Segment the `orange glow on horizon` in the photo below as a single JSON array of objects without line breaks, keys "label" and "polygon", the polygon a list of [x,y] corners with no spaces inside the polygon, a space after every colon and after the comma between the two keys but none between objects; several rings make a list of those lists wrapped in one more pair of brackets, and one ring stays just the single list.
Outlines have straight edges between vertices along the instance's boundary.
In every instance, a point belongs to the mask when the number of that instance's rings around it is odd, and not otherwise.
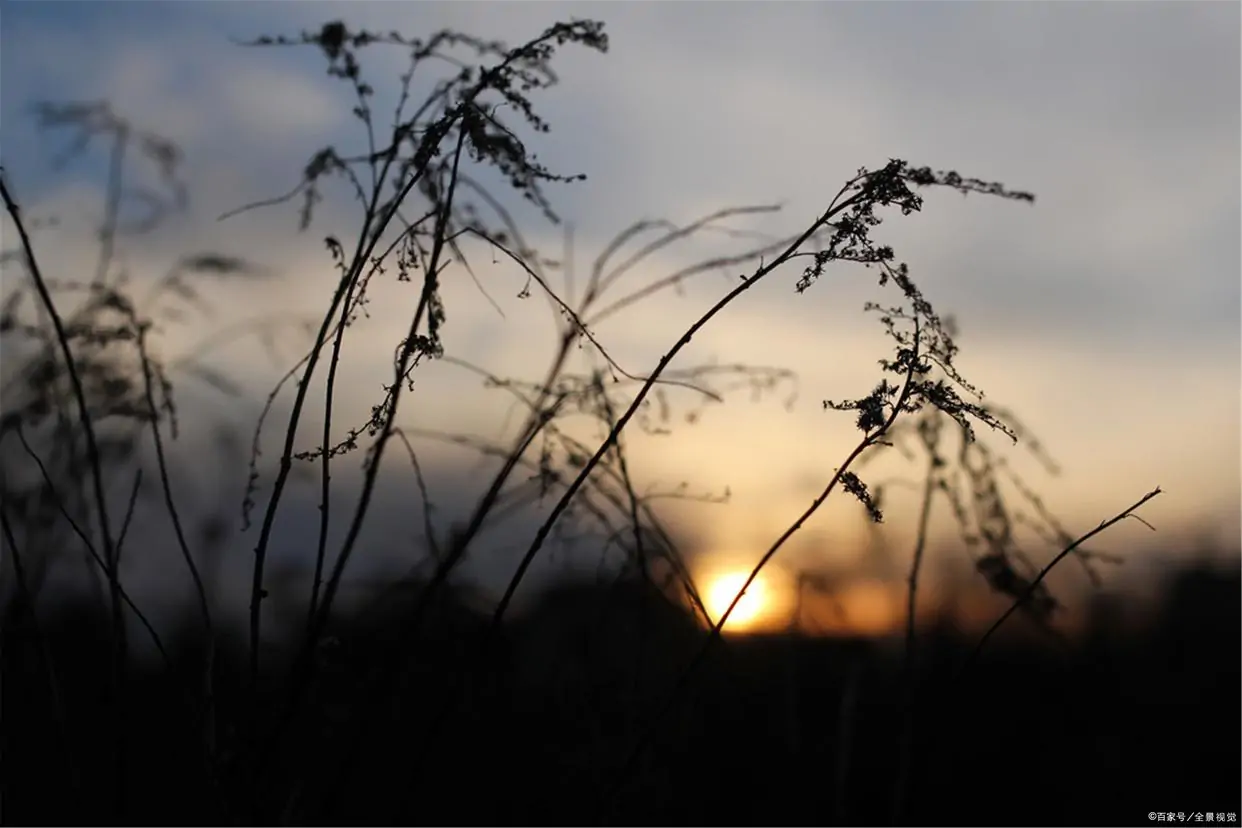
[{"label": "orange glow on horizon", "polygon": [[[751,630],[760,625],[771,612],[772,602],[764,577],[760,575],[746,590],[729,616],[724,629],[731,632]],[[727,573],[713,579],[704,596],[705,605],[714,622],[718,622],[745,584],[750,572],[735,571]]]},{"label": "orange glow on horizon", "polygon": [[[905,635],[908,585],[873,577],[859,577],[837,585],[830,594],[805,591],[799,597],[796,585],[787,583],[781,572],[762,572],[741,596],[725,624],[722,632],[735,635],[795,634],[805,636],[886,638]],[[1007,610],[1013,599],[995,593],[975,582],[940,584],[929,581],[920,588],[916,625],[922,631],[946,622],[966,636],[979,635]],[[745,584],[751,569],[715,566],[703,574],[701,597],[709,626],[719,621]],[[1052,624],[1063,633],[1073,635],[1082,626],[1082,608],[1075,605],[1081,602],[1066,599]],[[1029,634],[1028,625],[1012,622],[1009,634]]]}]

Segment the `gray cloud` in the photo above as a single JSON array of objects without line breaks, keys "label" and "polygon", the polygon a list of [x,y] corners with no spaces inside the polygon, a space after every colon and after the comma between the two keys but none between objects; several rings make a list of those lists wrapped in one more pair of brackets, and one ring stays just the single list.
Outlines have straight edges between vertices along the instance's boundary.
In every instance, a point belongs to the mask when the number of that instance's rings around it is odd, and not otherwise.
[{"label": "gray cloud", "polygon": [[[209,4],[144,6],[141,22],[91,11],[77,29],[31,3],[5,9],[0,130],[7,169],[32,205],[74,209],[101,185],[99,158],[58,180],[44,170],[48,143],[33,132],[20,107],[33,98],[109,98],[123,114],[185,143],[196,199],[188,219],[130,254],[136,272],[156,270],[179,250],[217,246],[243,252],[284,273],[284,281],[222,293],[226,307],[314,311],[334,281],[320,245],[324,232],[346,233],[356,207],[338,190],[310,235],[294,234],[294,206],[270,208],[218,225],[222,210],[288,190],[313,152],[328,143],[361,147],[344,91],[310,50],[247,50],[227,39],[312,29],[334,16],[367,28],[424,34],[443,25],[516,42],[567,16],[602,17],[613,40],[608,56],[568,48],[556,62],[563,83],[535,101],[554,131],[531,139],[538,156],[558,172],[588,174],[588,182],[552,189],[555,204],[574,224],[580,269],[615,231],[636,218],[665,216],[683,222],[728,204],[785,202],[783,213],[750,224],[769,233],[792,233],[813,220],[846,176],[895,156],[1033,190],[1035,207],[931,192],[923,215],[888,219],[879,235],[895,244],[939,309],[960,319],[971,378],[1017,409],[1078,474],[1056,484],[1055,504],[1092,526],[1102,509],[1132,502],[1132,486],[1170,485],[1167,516],[1191,525],[1207,512],[1236,525],[1239,340],[1239,10],[1236,4]],[[872,293],[861,274],[844,268],[801,298],[792,294],[795,271],[780,272],[695,341],[694,357],[788,364],[804,378],[803,404],[865,393],[884,345],[857,309]],[[721,534],[770,531],[748,515],[759,513],[778,523],[792,509],[789,479],[817,480],[849,438],[846,422],[829,439],[824,415],[804,408],[787,416],[775,405],[725,410],[676,445],[639,448],[649,475],[736,479],[740,506],[713,526]],[[507,313],[501,321],[463,278],[451,288],[449,336],[454,351],[503,373],[538,368],[551,339],[544,308],[515,300],[521,277],[479,256],[479,274]],[[715,274],[642,311],[640,326],[622,319],[600,332],[622,362],[641,372],[725,287]],[[341,402],[345,419],[363,417],[378,388],[404,296],[395,289],[359,336]],[[496,431],[501,417],[475,382],[444,368],[421,381],[428,400],[459,400],[460,412],[433,402],[413,416]],[[220,357],[256,390],[278,375],[242,346]],[[400,50],[387,50],[367,64],[383,98],[404,62]],[[519,210],[540,247],[559,256],[562,232]],[[70,268],[93,247],[84,233],[48,252]],[[672,255],[635,276],[650,278],[677,265]],[[1186,444],[1177,434],[1212,433],[1215,445]],[[442,458],[448,481],[457,461]],[[468,500],[455,481],[452,499]]]}]

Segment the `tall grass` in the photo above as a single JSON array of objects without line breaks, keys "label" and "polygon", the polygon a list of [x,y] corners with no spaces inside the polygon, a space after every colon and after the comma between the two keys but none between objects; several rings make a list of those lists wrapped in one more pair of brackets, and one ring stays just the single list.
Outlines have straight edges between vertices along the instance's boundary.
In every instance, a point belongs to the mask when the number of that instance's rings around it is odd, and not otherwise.
[{"label": "tall grass", "polygon": [[[652,403],[665,410],[671,388],[717,402],[738,386],[768,391],[791,379],[789,372],[760,365],[674,367],[691,340],[760,282],[795,269],[797,293],[809,291],[832,264],[863,264],[894,297],[868,306],[894,347],[873,390],[859,398],[823,402],[824,410],[851,412],[861,435],[807,506],[774,538],[746,580],[747,587],[836,491],[858,500],[875,523],[883,519],[881,498],[858,474],[868,458],[914,436],[927,457],[917,537],[907,581],[903,720],[892,819],[902,820],[913,761],[918,592],[933,497],[943,492],[973,543],[986,545],[977,569],[1014,604],[977,644],[972,660],[1016,608],[1047,624],[1055,604],[1042,581],[1050,569],[1073,552],[1092,571],[1080,543],[1143,506],[1159,489],[1081,539],[1071,539],[1019,480],[1019,492],[1035,505],[1063,551],[1038,573],[1015,557],[1010,521],[997,481],[1001,463],[974,434],[980,424],[1018,441],[1024,431],[1011,414],[990,405],[956,368],[953,325],[939,316],[895,251],[872,237],[885,219],[920,212],[925,187],[1032,204],[1031,193],[894,159],[861,170],[826,197],[821,213],[784,238],[703,260],[635,287],[623,280],[676,245],[739,218],[776,211],[763,205],[720,210],[685,225],[645,221],[626,228],[597,256],[583,284],[576,285],[571,262],[562,262],[559,288],[549,262],[529,245],[502,196],[480,182],[496,172],[549,219],[558,220],[544,186],[581,179],[544,168],[519,134],[548,132],[533,99],[556,81],[552,58],[566,44],[606,52],[609,43],[600,22],[561,22],[514,49],[446,30],[422,40],[354,30],[339,21],[293,37],[260,37],[248,47],[305,46],[321,51],[332,76],[350,88],[367,151],[353,156],[328,146],[310,158],[292,192],[221,217],[301,199],[300,227],[308,229],[326,184],[341,181],[362,206],[354,232],[325,238],[338,277],[304,356],[272,391],[255,431],[243,517],[257,522],[250,579],[245,694],[225,711],[219,703],[218,625],[194,548],[218,544],[219,532],[188,532],[168,470],[165,430],[177,428],[170,375],[151,347],[152,312],[112,275],[124,162],[136,146],[170,181],[174,204],[184,202],[174,145],[135,128],[100,105],[42,108],[44,122],[112,138],[108,208],[99,267],[90,285],[76,286],[49,278],[39,264],[39,244],[7,180],[0,183],[27,278],[7,288],[4,331],[34,343],[20,350],[22,394],[6,394],[2,436],[19,438],[42,473],[25,489],[6,473],[3,528],[20,609],[34,618],[40,576],[64,543],[66,523],[106,579],[111,628],[114,800],[106,814],[119,820],[128,814],[126,607],[145,627],[175,673],[164,644],[123,588],[121,553],[141,481],[135,476],[120,522],[108,491],[133,470],[139,434],[150,433],[163,506],[194,587],[204,649],[192,679],[175,685],[198,736],[202,772],[233,818],[245,822],[307,819],[326,792],[311,790],[311,767],[322,762],[346,779],[370,733],[415,685],[425,627],[485,528],[555,497],[491,612],[490,626],[467,639],[478,675],[461,668],[424,736],[434,745],[467,698],[502,656],[508,614],[517,590],[568,517],[584,523],[625,556],[624,569],[708,627],[662,694],[593,773],[603,819],[611,819],[657,733],[700,675],[745,587],[715,621],[707,615],[690,565],[637,472],[625,438],[634,425],[651,428]],[[332,670],[335,613],[394,438],[414,469],[431,574],[402,610],[400,632],[386,645],[361,723],[343,737],[334,755],[296,761],[289,746],[297,728],[327,726],[306,716],[312,698],[322,702]],[[505,378],[446,352],[442,273],[449,267],[471,268],[466,252],[480,247],[521,269],[524,295],[541,292],[558,314],[556,349],[540,380]],[[297,463],[316,464],[319,505],[315,547],[303,564],[313,574],[295,660],[287,671],[264,662],[264,612],[278,517]],[[345,335],[358,323],[374,279],[393,277],[417,289],[417,304],[395,346],[391,379],[367,422],[342,430],[335,416]],[[524,420],[509,443],[400,425],[419,368],[434,360],[472,372],[519,403]],[[656,300],[701,274],[742,270],[741,279],[683,332],[645,374],[626,371],[594,332],[606,319]],[[451,441],[499,461],[465,520],[444,531],[432,522],[432,494],[416,444],[426,439]],[[381,123],[359,54],[382,45],[408,53],[390,123]],[[255,276],[253,265],[225,253],[189,255],[155,290],[192,293],[186,273],[214,278]],[[268,416],[287,382],[294,388],[266,501],[257,502],[262,476],[257,449]],[[333,485],[333,464],[366,444],[360,492],[351,508]],[[412,82],[446,60],[460,71],[437,79],[427,99],[413,106]],[[315,449],[298,450],[310,406],[324,413]],[[566,421],[583,414],[601,429],[597,443],[585,442]],[[29,289],[36,295],[36,322],[19,321],[19,298]],[[50,690],[59,699],[57,678],[36,622]],[[430,749],[415,750],[406,760],[416,769],[439,760]],[[961,441],[956,459],[945,456],[945,428],[954,428]],[[228,393],[228,380],[199,365],[197,376]],[[971,489],[968,498],[955,488],[948,470],[958,468]],[[112,424],[110,453],[96,426],[107,417]],[[63,306],[75,290],[88,298],[71,314]],[[340,547],[329,549],[333,526],[346,527]],[[837,792],[846,785],[845,762],[837,763]],[[311,401],[315,380],[323,379],[323,401]],[[24,433],[39,429],[41,438],[32,448]],[[578,351],[585,351],[586,370],[575,370]]]}]

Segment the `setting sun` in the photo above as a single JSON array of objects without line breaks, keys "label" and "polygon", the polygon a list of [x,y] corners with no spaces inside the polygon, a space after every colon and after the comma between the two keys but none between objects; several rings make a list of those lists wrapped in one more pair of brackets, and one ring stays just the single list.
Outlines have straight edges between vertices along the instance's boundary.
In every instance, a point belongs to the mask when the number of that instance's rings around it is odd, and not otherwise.
[{"label": "setting sun", "polygon": [[[763,578],[757,578],[745,592],[726,622],[726,628],[730,630],[738,630],[750,628],[763,616],[768,603]],[[723,615],[746,582],[749,573],[737,572],[724,575],[714,580],[707,591],[705,603],[708,611],[716,622]]]}]

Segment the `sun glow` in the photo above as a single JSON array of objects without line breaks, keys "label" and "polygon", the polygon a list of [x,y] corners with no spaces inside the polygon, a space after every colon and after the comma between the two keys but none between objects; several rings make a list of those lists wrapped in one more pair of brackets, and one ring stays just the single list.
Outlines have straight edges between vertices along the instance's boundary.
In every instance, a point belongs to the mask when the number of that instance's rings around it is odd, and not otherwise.
[{"label": "sun glow", "polygon": [[[766,587],[762,577],[757,579],[748,587],[729,616],[724,628],[732,631],[749,629],[762,619],[769,604]],[[718,621],[744,586],[749,573],[735,572],[720,576],[712,582],[705,596],[705,604],[714,621]]]}]

